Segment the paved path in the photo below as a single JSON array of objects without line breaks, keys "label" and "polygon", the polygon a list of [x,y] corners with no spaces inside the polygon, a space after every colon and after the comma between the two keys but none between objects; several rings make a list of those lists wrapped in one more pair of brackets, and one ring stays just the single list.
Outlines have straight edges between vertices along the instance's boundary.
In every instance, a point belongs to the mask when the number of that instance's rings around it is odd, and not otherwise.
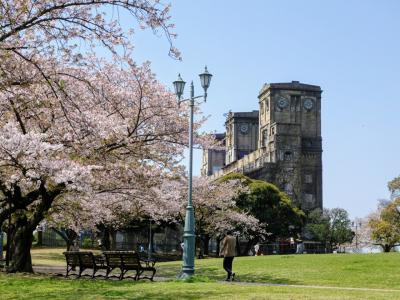
[{"label": "paved path", "polygon": [[363,291],[384,292],[396,292],[400,293],[400,289],[392,289],[370,288],[358,288],[348,287],[328,286],[306,285],[281,284],[266,283],[244,282],[235,281],[235,282],[220,281],[220,283],[225,284],[241,285],[250,286],[269,286],[273,287],[274,286],[281,287],[302,288],[326,289],[345,290]]},{"label": "paved path", "polygon": [[66,271],[66,267],[58,266],[33,266],[33,269],[35,273],[52,274],[56,274],[65,275]]},{"label": "paved path", "polygon": [[[66,267],[58,266],[33,266],[33,269],[35,273],[52,275],[55,276],[65,276],[66,272]],[[157,282],[166,281],[170,279],[170,278],[163,277],[159,277],[155,276],[153,280]],[[100,270],[95,274],[98,275],[102,275],[105,277],[106,273],[104,270]],[[83,272],[83,275],[92,275],[92,270],[88,270]],[[74,274],[77,272],[73,270]],[[74,276],[70,277],[74,279]]]}]

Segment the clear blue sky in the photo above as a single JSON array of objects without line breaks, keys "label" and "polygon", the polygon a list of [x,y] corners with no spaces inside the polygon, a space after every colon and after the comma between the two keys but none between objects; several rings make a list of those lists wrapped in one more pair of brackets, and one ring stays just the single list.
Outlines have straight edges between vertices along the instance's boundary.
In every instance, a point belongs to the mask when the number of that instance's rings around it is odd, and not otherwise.
[{"label": "clear blue sky", "polygon": [[[211,115],[203,130],[224,132],[224,114],[228,111],[250,111],[258,108],[257,95],[264,82],[286,82],[294,80],[321,86],[323,90],[322,111],[324,206],[329,208],[342,207],[349,211],[351,217],[362,217],[376,208],[377,199],[389,197],[387,182],[400,174],[400,118],[400,1],[280,1],[203,0],[199,1],[178,0],[172,2],[172,20],[179,36],[175,44],[182,52],[183,60],[179,62],[168,57],[168,45],[161,35],[153,36],[149,31],[137,32],[135,56],[138,61],[150,60],[159,80],[172,87],[171,83],[180,71],[185,81],[194,80],[196,92],[201,92],[198,76],[206,63],[213,76],[207,103],[201,106],[206,115]],[[195,153],[194,173],[199,175],[201,154]]]}]

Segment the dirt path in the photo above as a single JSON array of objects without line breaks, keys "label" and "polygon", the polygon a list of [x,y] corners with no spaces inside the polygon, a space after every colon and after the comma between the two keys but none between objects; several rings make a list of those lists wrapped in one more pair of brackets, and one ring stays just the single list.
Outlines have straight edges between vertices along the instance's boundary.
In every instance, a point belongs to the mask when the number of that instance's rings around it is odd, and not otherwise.
[{"label": "dirt path", "polygon": [[392,289],[370,288],[360,288],[348,287],[328,286],[308,285],[304,285],[282,284],[264,283],[244,282],[234,281],[236,282],[219,281],[221,282],[219,283],[226,284],[252,286],[269,286],[273,287],[274,286],[281,287],[302,288],[324,289],[344,290],[363,291],[384,292],[396,292],[400,293],[400,289]]}]

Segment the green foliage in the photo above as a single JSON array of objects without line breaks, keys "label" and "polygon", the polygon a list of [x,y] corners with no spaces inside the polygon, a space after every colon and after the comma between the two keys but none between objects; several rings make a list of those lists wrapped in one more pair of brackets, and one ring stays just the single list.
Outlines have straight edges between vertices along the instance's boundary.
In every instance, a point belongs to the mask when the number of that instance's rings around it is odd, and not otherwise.
[{"label": "green foliage", "polygon": [[4,231],[3,234],[3,239],[4,240],[0,241],[1,243],[2,241],[3,249],[6,249],[7,237],[7,235]]},{"label": "green foliage", "polygon": [[89,237],[85,237],[82,242],[81,247],[86,249],[93,248],[93,239]]},{"label": "green foliage", "polygon": [[369,221],[369,225],[371,229],[371,235],[372,239],[376,241],[376,243],[382,247],[385,252],[389,252],[390,250],[400,242],[400,214],[399,210],[400,204],[400,198],[398,198],[391,202],[386,206],[382,208],[380,212],[375,216],[371,217]]},{"label": "green foliage", "polygon": [[336,208],[332,209],[326,209],[322,210],[318,209],[311,211],[308,216],[308,222],[305,229],[313,235],[313,239],[329,245],[331,249],[335,249],[342,244],[349,242],[349,243],[353,240],[354,234],[351,228],[351,223],[347,211],[341,208]]},{"label": "green foliage", "polygon": [[235,179],[241,180],[242,183],[249,188],[249,192],[240,194],[236,200],[238,207],[244,209],[249,212],[262,222],[267,224],[267,231],[271,233],[269,239],[273,240],[277,238],[286,238],[293,235],[297,232],[300,232],[305,218],[304,212],[295,206],[293,204],[290,198],[285,193],[281,191],[274,185],[265,181],[252,179],[242,174],[232,173],[221,178],[220,181],[222,182]]},{"label": "green foliage", "polygon": [[400,176],[399,176],[395,178],[388,183],[388,188],[392,195],[392,198],[395,199],[400,197]]},{"label": "green foliage", "polygon": [[330,219],[328,214],[323,212],[321,209],[315,209],[308,214],[308,222],[305,229],[313,235],[313,239],[320,242],[325,243],[327,242],[330,234]]},{"label": "green foliage", "polygon": [[231,180],[240,180],[243,184],[247,186],[254,180],[242,174],[238,173],[231,173],[224,176],[219,179],[218,178],[218,182],[225,182]]}]

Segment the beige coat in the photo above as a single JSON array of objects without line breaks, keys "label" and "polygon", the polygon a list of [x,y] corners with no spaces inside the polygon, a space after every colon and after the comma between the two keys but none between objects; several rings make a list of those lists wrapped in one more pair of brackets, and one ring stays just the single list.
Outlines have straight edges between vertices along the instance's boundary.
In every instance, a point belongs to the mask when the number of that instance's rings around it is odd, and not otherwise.
[{"label": "beige coat", "polygon": [[228,235],[222,240],[220,248],[220,256],[227,257],[234,257],[236,254],[236,238],[230,235]]}]

